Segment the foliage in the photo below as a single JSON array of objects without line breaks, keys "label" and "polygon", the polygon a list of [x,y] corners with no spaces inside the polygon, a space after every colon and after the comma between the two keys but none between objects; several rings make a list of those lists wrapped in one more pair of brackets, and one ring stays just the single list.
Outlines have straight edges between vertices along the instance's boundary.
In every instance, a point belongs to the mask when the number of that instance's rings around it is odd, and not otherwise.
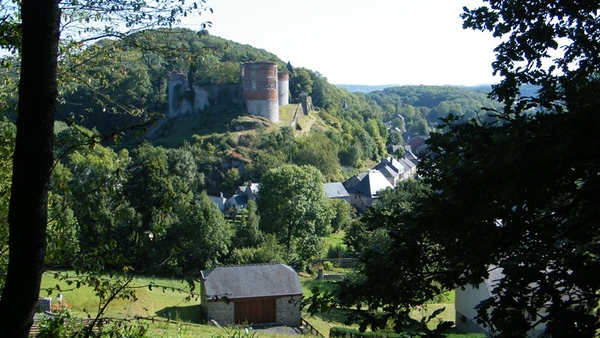
[{"label": "foliage", "polygon": [[249,200],[246,208],[241,211],[239,215],[235,215],[233,222],[233,225],[235,233],[232,239],[232,247],[235,248],[257,247],[263,240],[263,235],[259,228],[259,218],[257,212],[256,202],[252,200]]},{"label": "foliage", "polygon": [[369,338],[384,338],[382,337],[396,338],[413,337],[413,335],[408,333],[403,333],[381,332],[371,332],[373,331],[366,332],[362,332],[356,329],[343,327],[334,327],[330,329],[329,335],[330,337],[351,338],[358,338],[362,337]]},{"label": "foliage", "polygon": [[[429,139],[430,155],[421,159],[419,175],[430,189],[407,189],[408,195],[395,191],[368,212],[358,230],[347,231],[358,239],[363,232],[385,231],[389,243],[368,243],[364,246],[353,239],[348,245],[357,249],[359,259],[364,263],[358,273],[344,282],[337,298],[344,304],[359,305],[349,319],[374,328],[383,327],[389,318],[394,318],[396,332],[408,326],[407,312],[410,307],[424,303],[442,291],[465,285],[478,285],[488,278],[491,269],[500,269],[502,277],[497,281],[491,297],[482,301],[478,307],[478,320],[498,336],[523,337],[534,327],[543,323],[547,335],[555,337],[573,336],[590,337],[597,335],[600,284],[594,276],[598,273],[599,231],[598,156],[595,150],[600,146],[592,128],[598,124],[598,61],[600,46],[598,39],[597,3],[534,2],[491,1],[485,6],[463,12],[465,27],[491,31],[503,40],[496,49],[495,72],[504,77],[491,94],[504,104],[503,109],[483,111],[479,117],[449,115],[441,120],[438,131]],[[518,95],[522,84],[539,85],[539,95],[532,97]],[[551,60],[547,57],[561,44],[564,54]]]},{"label": "foliage", "polygon": [[405,129],[416,134],[427,134],[441,123],[439,119],[444,118],[451,114],[455,116],[463,116],[468,119],[475,118],[485,118],[481,112],[482,108],[501,109],[500,103],[488,98],[485,94],[464,88],[445,86],[404,86],[400,87],[393,87],[368,93],[384,111],[384,120],[393,120],[399,115],[401,116]]},{"label": "foliage", "polygon": [[324,261],[323,264],[323,269],[327,271],[332,271],[334,266],[332,265],[334,264],[329,261]]},{"label": "foliage", "polygon": [[[385,331],[380,331],[374,332],[370,331],[362,332],[356,329],[344,327],[331,327],[329,335],[331,337],[345,337],[350,338],[369,337],[387,337],[391,338],[396,337],[431,337],[426,334],[424,335],[413,332],[409,332],[397,333]],[[448,334],[444,333],[444,337],[445,336],[452,338],[480,338],[484,336],[483,334]]]},{"label": "foliage", "polygon": [[[65,70],[62,79],[60,91],[62,98],[59,108],[59,116],[64,119],[73,120],[89,128],[95,128],[107,136],[118,130],[119,138],[131,134],[128,128],[133,125],[139,130],[147,132],[152,123],[163,118],[168,109],[167,94],[168,74],[174,71],[186,74],[189,87],[239,83],[239,63],[261,60],[272,60],[284,64],[271,53],[210,35],[204,31],[199,33],[184,28],[160,28],[133,32],[117,40],[101,40],[76,52],[69,53],[62,66]],[[228,101],[220,99],[218,95],[210,97],[211,106],[217,104],[223,106]],[[222,119],[226,113],[222,106],[217,115]],[[207,126],[211,125],[211,121],[205,121]],[[236,115],[240,114],[236,105]]]},{"label": "foliage", "polygon": [[219,334],[213,335],[213,338],[256,338],[260,335],[255,331],[249,332],[248,328],[244,328],[243,330],[240,328],[237,328],[233,329],[227,329],[226,334],[227,335],[223,335]]},{"label": "foliage", "polygon": [[[270,60],[283,64],[273,54],[244,45],[185,29],[138,30],[149,22],[169,25],[193,3],[160,3],[181,10],[150,18],[147,10],[138,18],[130,6],[149,4],[111,2],[99,4],[88,2],[63,2],[65,29],[60,49],[57,118],[67,122],[56,138],[56,157],[47,206],[49,215],[46,268],[72,266],[80,272],[108,273],[125,272],[191,275],[200,268],[223,262],[264,262],[281,261],[283,257],[300,267],[309,259],[322,253],[323,243],[317,237],[330,231],[328,223],[336,230],[347,227],[351,220],[345,203],[322,203],[320,195],[313,199],[322,206],[306,213],[297,224],[305,229],[287,238],[279,233],[279,245],[260,232],[256,215],[249,213],[230,226],[202,193],[230,192],[240,183],[249,180],[262,182],[263,175],[288,163],[315,165],[328,180],[343,180],[340,164],[359,168],[367,162],[384,156],[387,133],[385,124],[402,111],[408,129],[426,134],[434,124],[434,118],[450,113],[472,115],[471,105],[479,104],[480,96],[470,97],[465,91],[425,87],[406,89],[416,97],[430,97],[412,101],[399,88],[374,94],[352,94],[334,87],[319,73],[304,68],[292,69],[292,85],[310,92],[323,122],[322,131],[307,133],[297,139],[291,127],[260,129],[241,135],[224,133],[232,127],[228,123],[240,115],[239,108],[221,103],[190,119],[180,118],[166,121],[152,141],[177,149],[167,149],[148,145],[120,144],[130,149],[118,151],[106,146],[116,140],[122,142],[126,132],[142,136],[166,109],[166,74],[175,69],[186,73],[190,84],[204,85],[236,83],[239,62]],[[19,60],[16,56],[4,59],[3,85],[1,90],[3,111],[10,116],[14,109]],[[6,167],[0,167],[0,211],[8,206],[7,183],[11,176],[10,157],[13,148],[14,128],[9,127],[0,147],[0,154]],[[380,240],[383,245],[389,240],[384,229],[365,233],[363,223],[356,223],[349,234],[349,247],[355,254]],[[18,15],[2,23],[2,45],[19,50],[21,37],[13,24]],[[224,170],[222,164],[233,149],[249,159],[245,170]],[[0,270],[5,271],[7,229],[0,213]],[[120,18],[131,24],[141,24],[126,33],[116,32]],[[98,280],[81,276],[80,282],[112,287]],[[161,133],[177,135],[171,139],[160,139]],[[112,4],[117,7],[101,9],[94,6]],[[98,128],[92,131],[81,128],[78,124]],[[122,39],[97,39],[115,36]],[[82,32],[83,42],[75,32]]]},{"label": "foliage", "polygon": [[176,252],[174,255],[177,261],[177,266],[183,270],[181,273],[186,276],[192,276],[200,270],[219,264],[227,253],[229,249],[232,232],[223,215],[214,203],[208,199],[208,197],[204,192],[197,201],[191,202],[184,215],[180,216],[181,222],[175,225],[168,235],[170,239],[166,242],[174,246]]},{"label": "foliage", "polygon": [[345,246],[343,245],[338,244],[338,245],[327,247],[327,252],[325,256],[327,258],[340,258],[347,257],[347,250]]},{"label": "foliage", "polygon": [[58,312],[52,316],[43,316],[39,325],[39,332],[36,337],[44,338],[85,337],[89,335],[90,330],[94,330],[93,337],[99,337],[140,338],[147,337],[148,323],[140,322],[131,322],[124,320],[113,320],[107,323],[102,322],[98,323],[86,320],[73,316],[70,310],[66,309]]},{"label": "foliage", "polygon": [[[204,1],[185,4],[159,0],[149,5],[143,1],[124,2],[120,1],[64,1],[49,1],[41,3],[26,0],[17,2],[14,7],[6,7],[2,2],[2,12],[10,14],[2,19],[1,29],[3,37],[2,45],[14,51],[19,51],[20,63],[17,130],[13,160],[13,169],[9,213],[10,237],[9,249],[10,253],[5,285],[2,291],[0,311],[10,324],[5,327],[5,334],[12,337],[23,337],[27,335],[32,322],[32,317],[44,264],[48,215],[47,211],[49,183],[53,166],[53,132],[58,94],[58,63],[70,58],[64,54],[74,51],[76,54],[86,41],[99,38],[98,34],[105,36],[121,36],[121,30],[126,28],[132,30],[155,25],[170,26],[178,22],[178,17],[203,9]],[[64,44],[59,44],[59,38],[62,34]],[[20,29],[19,34],[10,34]]]},{"label": "foliage", "polygon": [[249,264],[275,263],[284,261],[285,251],[285,247],[279,244],[275,235],[273,233],[264,235],[261,243],[256,247],[233,247],[231,254],[227,259],[227,263],[232,265]]},{"label": "foliage", "polygon": [[311,71],[305,68],[295,68],[293,73],[289,81],[291,99],[295,99],[299,98],[299,95],[303,93],[310,95],[312,90],[313,81],[311,77]]},{"label": "foliage", "polygon": [[0,292],[3,286],[8,262],[8,212],[10,193],[10,181],[12,174],[12,161],[11,157],[14,147],[15,130],[14,125],[8,121],[2,120],[0,123]]},{"label": "foliage", "polygon": [[56,312],[57,316],[43,316],[39,324],[39,332],[37,337],[42,338],[67,337],[75,334],[83,328],[82,320],[73,316],[70,310],[65,309]]},{"label": "foliage", "polygon": [[338,150],[336,145],[323,133],[311,133],[310,135],[298,138],[295,143],[296,147],[294,154],[294,163],[301,166],[304,165],[309,165],[318,169],[326,180],[334,181],[340,178],[340,166],[338,156]]},{"label": "foliage", "polygon": [[[419,252],[433,249],[424,235],[415,236],[422,230],[418,224],[409,225],[401,221],[414,211],[413,206],[416,200],[426,195],[428,188],[418,180],[402,181],[395,189],[384,192],[373,208],[368,209],[360,223],[356,221],[355,228],[347,231],[345,242],[349,247],[354,249],[360,263],[356,271],[340,283],[340,288],[336,293],[337,304],[352,310],[348,318],[348,322],[358,322],[362,331],[370,326],[373,330],[385,328],[388,322],[392,320],[394,330],[398,332],[415,323],[409,315],[412,308],[428,301],[432,294],[437,294],[442,291],[439,284],[434,283],[430,277],[425,278],[424,275],[436,273],[438,267],[435,263],[435,256],[424,257]],[[420,272],[426,270],[425,274]]]},{"label": "foliage", "polygon": [[[430,227],[449,262],[443,270],[454,271],[439,279],[447,285],[477,284],[488,276],[488,269],[498,267],[504,276],[494,290],[494,297],[482,303],[478,311],[480,319],[500,335],[524,335],[537,324],[544,323],[548,334],[554,336],[594,336],[599,328],[597,308],[600,286],[591,276],[598,268],[598,186],[599,158],[589,151],[598,147],[598,142],[589,126],[597,124],[599,39],[593,32],[598,30],[597,3],[568,3],[544,1],[537,3],[517,3],[506,1],[490,1],[488,6],[465,11],[463,15],[465,27],[489,31],[503,39],[495,50],[494,71],[503,77],[502,82],[494,87],[493,95],[505,104],[504,111],[489,116],[495,121],[487,123],[447,119],[442,133],[432,136],[431,147],[437,158],[424,161],[422,172],[436,192],[422,203],[423,212],[417,217],[424,226]],[[540,85],[538,97],[521,97],[518,90],[521,84]],[[497,165],[524,169],[511,173],[497,169]],[[564,53],[548,62],[550,53],[560,47]]]},{"label": "foliage", "polygon": [[285,165],[281,167],[269,170],[262,178],[257,204],[260,217],[260,227],[263,232],[276,234],[279,242],[285,245],[288,259],[292,259],[292,254],[296,254],[301,263],[305,265],[308,260],[315,257],[320,253],[321,245],[319,237],[326,235],[330,232],[330,221],[333,215],[325,196],[322,183],[322,176],[316,168],[308,166]]}]

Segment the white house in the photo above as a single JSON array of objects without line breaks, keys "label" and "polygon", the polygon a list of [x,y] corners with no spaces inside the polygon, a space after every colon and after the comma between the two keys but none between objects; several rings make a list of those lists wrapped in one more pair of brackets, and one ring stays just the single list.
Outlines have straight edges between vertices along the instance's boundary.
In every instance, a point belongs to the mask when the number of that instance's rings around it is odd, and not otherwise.
[{"label": "white house", "polygon": [[[477,313],[477,308],[481,302],[494,296],[493,291],[499,280],[504,277],[500,267],[490,267],[488,278],[482,283],[477,286],[472,286],[468,285],[463,288],[459,288],[455,289],[455,323],[457,330],[464,332],[481,333],[485,334],[487,337],[491,337],[490,328],[481,324],[477,323],[476,319]],[[529,338],[537,337],[541,335],[545,329],[545,325],[541,324],[527,334]]]},{"label": "white house", "polygon": [[367,208],[372,206],[374,202],[379,196],[379,192],[388,188],[393,188],[393,186],[379,170],[370,170],[369,172],[363,175],[357,175],[344,182],[344,184],[350,196],[350,204],[360,211],[363,211]]}]

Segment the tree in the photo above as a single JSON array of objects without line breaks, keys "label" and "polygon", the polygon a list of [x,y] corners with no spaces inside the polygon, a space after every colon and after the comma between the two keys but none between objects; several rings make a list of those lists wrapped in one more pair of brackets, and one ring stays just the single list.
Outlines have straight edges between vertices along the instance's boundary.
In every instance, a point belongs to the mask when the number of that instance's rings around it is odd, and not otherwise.
[{"label": "tree", "polygon": [[[496,49],[495,71],[504,79],[493,88],[492,96],[504,103],[504,107],[472,119],[449,115],[441,121],[439,130],[429,139],[430,154],[420,158],[419,175],[430,190],[416,195],[407,204],[401,199],[392,201],[388,206],[371,208],[365,218],[364,230],[385,230],[390,242],[364,247],[359,256],[364,263],[355,279],[344,282],[336,298],[344,304],[368,304],[368,309],[354,311],[349,320],[361,322],[361,328],[380,327],[393,317],[398,331],[406,327],[407,309],[431,299],[440,292],[460,286],[477,285],[487,279],[491,269],[501,269],[503,277],[498,281],[491,297],[482,301],[478,308],[479,320],[490,328],[492,334],[504,337],[525,337],[537,324],[544,324],[547,336],[560,337],[596,337],[600,324],[597,308],[600,297],[600,281],[595,277],[600,271],[600,213],[600,159],[597,150],[600,145],[594,131],[599,122],[600,95],[600,46],[597,2],[505,1],[490,0],[489,5],[463,12],[465,27],[491,31],[503,41]],[[540,89],[536,97],[520,96],[520,87],[526,84],[538,85]],[[551,60],[547,57],[560,43],[565,54]],[[353,241],[359,237],[360,231],[354,231]]]},{"label": "tree", "polygon": [[334,212],[334,216],[331,222],[332,226],[332,231],[336,232],[341,230],[345,230],[352,223],[352,219],[355,215],[355,209],[346,201],[339,199],[331,199],[330,202],[332,209]]},{"label": "tree", "polygon": [[312,133],[307,136],[302,137],[297,140],[294,161],[297,165],[310,165],[316,167],[327,180],[334,180],[339,178],[341,169],[338,157],[338,150],[336,145],[323,133]]},{"label": "tree", "polygon": [[17,133],[14,150],[11,195],[9,207],[9,261],[6,280],[0,301],[0,316],[5,320],[4,334],[9,337],[27,337],[32,324],[35,307],[38,297],[46,244],[47,205],[48,193],[47,187],[53,163],[53,128],[57,89],[57,65],[60,13],[57,0],[35,1],[23,0],[21,4],[21,72],[19,86],[19,96],[17,126]]},{"label": "tree", "polygon": [[8,240],[9,236],[8,217],[8,211],[10,195],[10,181],[12,174],[12,161],[11,157],[14,150],[15,126],[12,122],[0,120],[0,272],[0,293],[4,283],[5,274],[8,263]]},{"label": "tree", "polygon": [[[453,272],[440,279],[447,285],[475,284],[486,278],[491,265],[500,268],[504,276],[494,291],[494,296],[483,303],[478,312],[480,319],[501,336],[523,336],[537,324],[545,324],[547,333],[552,336],[593,336],[597,334],[600,315],[595,310],[600,299],[600,282],[592,276],[600,271],[600,230],[598,226],[600,199],[599,183],[600,159],[596,151],[600,145],[592,126],[598,125],[600,53],[598,10],[600,6],[597,2],[535,2],[489,1],[489,6],[463,11],[464,27],[490,31],[503,39],[496,49],[495,73],[504,77],[491,94],[505,104],[504,110],[490,116],[486,122],[445,120],[443,133],[433,135],[430,146],[437,159],[430,158],[425,161],[422,172],[436,192],[423,202],[424,211],[419,217],[424,225],[439,231],[443,219],[445,229],[436,234],[436,239],[444,249],[441,253],[450,259]],[[519,88],[525,84],[541,86],[537,97],[522,97]],[[498,170],[497,166],[523,168],[514,173]],[[562,55],[551,56],[554,49],[562,49]]]},{"label": "tree", "polygon": [[311,75],[313,72],[305,68],[295,68],[289,82],[290,88],[290,93],[293,99],[297,99],[301,93],[305,93],[310,95],[312,91],[313,81]]},{"label": "tree", "polygon": [[233,227],[234,225],[235,234],[232,239],[232,248],[246,248],[250,247],[252,248],[257,247],[262,243],[263,237],[259,227],[259,219],[257,213],[257,208],[255,200],[249,200],[246,208],[239,211],[239,214],[235,215]]},{"label": "tree", "polygon": [[170,245],[175,247],[175,251],[174,256],[176,257],[177,267],[182,270],[180,273],[189,278],[194,278],[193,276],[198,270],[207,268],[215,265],[222,261],[222,257],[227,254],[233,232],[224,217],[222,213],[206,194],[202,193],[196,201],[191,201],[189,207],[182,209],[183,214],[179,217],[180,221],[170,228],[167,235]]},{"label": "tree", "polygon": [[74,151],[69,157],[68,166],[70,170],[71,176],[68,182],[70,190],[67,197],[80,226],[79,237],[83,249],[94,248],[108,239],[113,239],[120,222],[115,217],[120,214],[119,210],[128,207],[122,196],[122,187],[125,182],[125,169],[128,163],[129,155],[125,149],[116,154],[112,149],[99,145],[95,145],[86,152]]},{"label": "tree", "polygon": [[[391,323],[397,333],[418,322],[412,319],[409,315],[414,306],[423,304],[430,299],[431,295],[441,293],[441,286],[433,281],[431,276],[436,272],[438,265],[435,261],[435,249],[418,223],[405,222],[415,210],[417,200],[428,194],[428,187],[418,180],[406,180],[400,182],[395,188],[383,191],[374,206],[368,209],[360,221],[354,222],[346,234],[344,241],[348,248],[353,250],[359,262],[357,270],[338,285],[338,290],[334,292],[337,305],[350,310],[346,321],[358,323],[362,331],[369,327],[373,330],[383,329]],[[429,330],[426,325],[421,325],[421,329],[425,331]],[[442,324],[439,329],[445,328],[448,324]]]},{"label": "tree", "polygon": [[[0,301],[0,315],[6,323],[3,334],[9,337],[27,337],[33,321],[33,315],[38,296],[46,245],[48,185],[53,164],[54,115],[56,110],[57,92],[57,71],[59,36],[61,16],[60,2],[52,0],[40,1],[23,0],[19,4],[19,15],[13,16],[21,18],[19,39],[9,39],[22,45],[12,46],[21,53],[17,127],[13,164],[11,195],[9,207],[9,261],[6,280]],[[99,30],[107,34],[116,33],[121,26],[118,17],[128,27],[133,28],[152,23],[170,25],[176,22],[177,16],[199,7],[195,2],[185,8],[182,4],[172,4],[168,1],[158,1],[153,8],[141,1],[126,3],[118,1],[100,2],[85,2],[70,1],[62,3],[63,28],[96,20],[107,24],[83,27],[79,32]],[[63,37],[68,38],[72,46],[82,45],[82,41],[75,41],[76,32],[63,29]],[[14,20],[4,21],[13,27]],[[1,24],[2,32],[8,27]]]},{"label": "tree", "polygon": [[262,176],[257,205],[260,217],[260,227],[263,232],[276,234],[279,242],[285,245],[289,260],[292,254],[300,252],[302,248],[293,246],[295,240],[308,237],[318,237],[326,235],[330,230],[330,221],[333,215],[326,198],[323,186],[322,176],[316,168],[309,166],[284,165],[278,168],[272,169]]},{"label": "tree", "polygon": [[[526,336],[528,331],[539,324],[545,324],[547,335],[558,337],[571,336],[593,337],[599,328],[597,305],[600,298],[600,283],[594,276],[600,272],[599,181],[600,159],[595,151],[600,145],[593,129],[600,122],[598,115],[600,85],[598,81],[600,42],[596,34],[598,3],[488,1],[490,5],[472,10],[465,9],[463,16],[467,27],[492,31],[504,41],[496,48],[497,58],[493,68],[504,78],[491,94],[506,105],[502,111],[491,111],[481,119],[469,119],[450,116],[442,121],[439,132],[432,134],[429,141],[430,155],[422,158],[418,172],[432,192],[415,199],[412,211],[400,216],[381,210],[373,210],[379,224],[390,224],[397,228],[389,250],[384,250],[382,256],[395,263],[385,271],[393,271],[393,285],[413,275],[411,285],[419,285],[418,290],[396,293],[392,304],[406,306],[430,299],[438,292],[469,284],[477,285],[488,278],[490,269],[501,269],[503,275],[490,298],[483,301],[478,308],[479,319],[489,327],[494,335],[515,337]],[[541,87],[538,97],[521,97],[518,90],[522,84],[533,84]],[[549,63],[545,56],[560,43],[564,44],[564,55]],[[420,243],[405,255],[399,254],[413,242]],[[378,251],[367,251],[378,261],[383,259]],[[376,288],[367,297],[377,296]],[[361,316],[372,323],[379,322]]]}]

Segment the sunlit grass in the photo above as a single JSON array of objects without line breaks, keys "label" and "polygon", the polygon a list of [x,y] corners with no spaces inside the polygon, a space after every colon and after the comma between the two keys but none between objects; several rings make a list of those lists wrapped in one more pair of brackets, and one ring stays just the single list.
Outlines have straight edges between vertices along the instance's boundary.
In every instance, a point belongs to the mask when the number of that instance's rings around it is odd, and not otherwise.
[{"label": "sunlit grass", "polygon": [[[165,318],[178,319],[183,321],[200,322],[200,308],[198,296],[200,292],[198,282],[194,291],[189,292],[189,286],[186,281],[152,278],[136,278],[127,286],[135,289],[137,300],[116,299],[112,301],[106,309],[103,316],[121,318],[132,318],[137,316],[146,317],[160,316]],[[67,302],[74,313],[79,316],[96,316],[99,310],[99,300],[94,289],[86,285],[81,285],[78,289],[75,282],[70,285],[66,281],[55,278],[56,273],[48,272],[43,275],[40,297],[52,297],[55,305],[57,293],[62,293],[63,299]],[[74,272],[60,272],[70,276],[74,276]],[[152,283],[153,287],[149,287]]]},{"label": "sunlit grass", "polygon": [[345,231],[338,231],[338,232],[327,235],[329,236],[324,237],[325,243],[325,247],[334,247],[340,245],[344,246],[343,240],[345,235]]},{"label": "sunlit grass", "polygon": [[[182,290],[190,290],[187,282],[175,279],[135,278],[131,285],[136,288],[137,301],[121,300],[114,300],[105,311],[104,318],[133,318],[138,317],[154,319],[145,322],[150,326],[149,332],[151,337],[230,337],[235,328],[218,328],[211,325],[201,324],[201,317],[200,300],[197,295],[201,293],[197,283],[190,300],[185,299],[191,294]],[[82,317],[95,316],[98,310],[98,299],[93,289],[87,286],[76,288],[62,280],[54,279],[54,273],[44,273],[40,297],[48,296],[46,289],[51,289],[50,296],[55,300],[59,289],[75,314]],[[344,326],[347,311],[335,309],[329,312],[312,315],[306,313],[302,316],[320,332],[328,338],[330,328]],[[419,309],[415,309],[411,314],[416,320],[443,306],[447,308],[438,318],[445,320],[454,320],[454,294],[450,293],[448,303],[442,304],[429,304]],[[336,287],[336,283],[332,281],[317,280],[313,277],[303,276],[301,280],[304,296],[309,298],[312,294],[312,288],[316,286],[323,291],[331,291]],[[261,332],[259,336],[270,337],[282,336]],[[437,319],[431,321],[431,326],[437,325]],[[483,337],[475,335],[455,337]],[[153,284],[151,290],[147,285]],[[74,272],[67,272],[72,276]]]}]

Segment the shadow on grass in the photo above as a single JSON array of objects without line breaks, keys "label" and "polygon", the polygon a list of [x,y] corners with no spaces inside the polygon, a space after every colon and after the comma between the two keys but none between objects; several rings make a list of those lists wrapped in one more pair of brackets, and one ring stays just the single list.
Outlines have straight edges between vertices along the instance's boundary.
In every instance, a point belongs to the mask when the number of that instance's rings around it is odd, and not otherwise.
[{"label": "shadow on grass", "polygon": [[201,323],[203,320],[203,315],[202,306],[198,304],[199,305],[176,306],[166,307],[156,312],[158,316],[166,319],[194,323]]},{"label": "shadow on grass", "polygon": [[312,315],[308,315],[309,318],[312,317],[318,318],[326,322],[338,323],[340,326],[344,325],[343,323],[345,322],[346,318],[350,311],[348,310],[338,309],[334,309],[328,312],[322,312],[316,313]]}]

